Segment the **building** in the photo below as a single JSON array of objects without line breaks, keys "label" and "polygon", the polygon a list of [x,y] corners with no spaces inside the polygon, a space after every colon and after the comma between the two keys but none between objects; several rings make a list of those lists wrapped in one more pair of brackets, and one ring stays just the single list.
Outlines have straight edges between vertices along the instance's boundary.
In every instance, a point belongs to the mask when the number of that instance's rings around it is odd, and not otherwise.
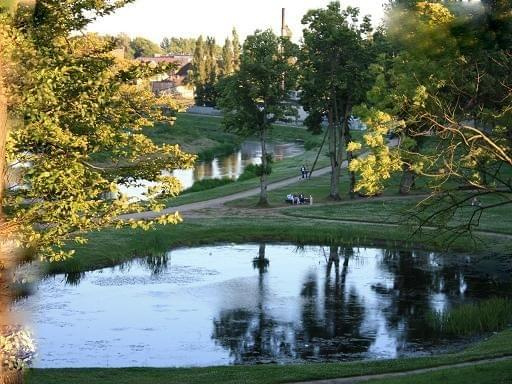
[{"label": "building", "polygon": [[161,55],[163,56],[147,57],[140,57],[136,59],[142,62],[159,64],[164,63],[177,65],[174,69],[169,72],[153,78],[150,82],[152,91],[157,95],[164,94],[175,94],[184,98],[193,98],[193,91],[186,87],[188,74],[192,67],[192,55]]}]

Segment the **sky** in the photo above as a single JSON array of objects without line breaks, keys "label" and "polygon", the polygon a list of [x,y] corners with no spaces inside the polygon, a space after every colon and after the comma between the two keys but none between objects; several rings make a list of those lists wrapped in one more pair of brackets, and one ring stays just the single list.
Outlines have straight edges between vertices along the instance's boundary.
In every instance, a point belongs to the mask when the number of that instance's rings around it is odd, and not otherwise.
[{"label": "sky", "polygon": [[[97,20],[88,27],[87,31],[113,35],[123,32],[132,37],[138,36],[145,37],[157,43],[161,42],[164,37],[183,37],[214,36],[219,44],[223,43],[226,37],[231,36],[231,31],[235,26],[242,40],[257,29],[263,29],[272,28],[275,33],[280,33],[281,17],[281,8],[286,8],[286,23],[291,29],[293,33],[292,39],[298,41],[302,34],[301,19],[308,9],[324,7],[332,0],[191,0],[187,1],[161,0],[137,0],[112,14]],[[342,8],[349,6],[360,7],[361,15],[371,14],[373,22],[382,19],[384,13],[382,5],[386,0],[340,0]]]}]

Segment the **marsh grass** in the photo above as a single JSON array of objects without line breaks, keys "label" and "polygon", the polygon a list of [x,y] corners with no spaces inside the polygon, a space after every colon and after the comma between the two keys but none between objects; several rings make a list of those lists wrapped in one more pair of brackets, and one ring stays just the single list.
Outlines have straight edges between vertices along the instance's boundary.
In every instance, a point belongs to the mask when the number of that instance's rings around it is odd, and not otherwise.
[{"label": "marsh grass", "polygon": [[427,315],[427,322],[430,328],[439,334],[448,335],[463,336],[479,334],[495,331],[499,331],[507,327],[512,321],[512,300],[505,298],[493,298],[477,303],[463,304],[451,310],[445,312],[435,311]]}]

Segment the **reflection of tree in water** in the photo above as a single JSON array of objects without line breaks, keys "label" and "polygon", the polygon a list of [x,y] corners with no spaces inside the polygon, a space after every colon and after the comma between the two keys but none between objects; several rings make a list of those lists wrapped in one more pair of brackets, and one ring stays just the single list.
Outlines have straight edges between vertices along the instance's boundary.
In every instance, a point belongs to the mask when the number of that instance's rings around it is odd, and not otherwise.
[{"label": "reflection of tree in water", "polygon": [[[361,325],[364,319],[364,305],[358,298],[354,290],[347,291],[346,283],[349,261],[353,254],[353,249],[331,246],[329,252],[326,268],[322,299],[318,286],[317,275],[310,274],[303,286],[301,294],[303,299],[302,318],[302,328],[296,331],[296,337],[301,359],[309,360],[322,359],[322,360],[337,359],[365,352],[372,341],[363,337],[360,333]],[[340,255],[344,257],[340,270]]]},{"label": "reflection of tree in water", "polygon": [[[331,247],[326,267],[326,277],[323,297],[319,293],[317,277],[312,274],[307,276],[301,294],[303,299],[302,320],[299,324],[289,323],[272,318],[265,312],[266,288],[266,272],[270,262],[265,257],[265,245],[261,244],[258,257],[253,260],[253,266],[259,270],[256,310],[240,309],[222,311],[218,319],[214,319],[214,331],[212,337],[222,346],[229,349],[235,363],[242,363],[264,361],[289,361],[293,359],[339,359],[350,354],[366,352],[371,341],[361,337],[360,330],[364,314],[364,308],[356,296],[355,292],[346,292],[345,283],[349,260],[353,253],[352,248]],[[340,254],[344,256],[340,270]]]},{"label": "reflection of tree in water", "polygon": [[[416,258],[412,251],[401,251],[385,251],[383,259],[383,266],[393,274],[393,284],[391,288],[380,285],[379,284],[372,286],[373,290],[387,300],[388,306],[383,310],[388,324],[391,328],[404,327],[410,336],[414,338],[420,338],[426,329],[424,320],[426,313],[430,308],[431,286],[433,282],[426,261]],[[382,303],[387,302],[383,300]]]},{"label": "reflection of tree in water", "polygon": [[147,267],[153,276],[157,276],[169,269],[169,258],[166,252],[161,254],[151,255],[140,259],[140,264],[145,267]]},{"label": "reflection of tree in water", "polygon": [[244,308],[222,311],[218,319],[214,319],[214,329],[212,337],[220,345],[230,350],[230,354],[234,359],[234,363],[282,361],[292,358],[292,344],[288,336],[293,329],[291,324],[278,321],[268,316],[264,307],[266,296],[266,281],[265,276],[270,262],[265,256],[265,244],[261,244],[259,248],[258,257],[253,259],[253,267],[259,271],[256,309],[252,311]]},{"label": "reflection of tree in water", "polygon": [[[436,335],[432,334],[425,325],[425,318],[427,314],[436,309],[450,308],[467,300],[479,299],[503,293],[503,289],[510,289],[510,285],[504,282],[496,283],[496,290],[490,289],[488,276],[480,272],[479,268],[471,263],[464,263],[460,257],[450,261],[442,256],[426,252],[397,250],[388,250],[383,252],[382,267],[393,274],[393,286],[389,288],[380,285],[376,285],[372,287],[388,304],[384,311],[389,326],[404,328],[403,337],[409,341],[416,341],[435,340]],[[437,307],[432,303],[437,299]]]},{"label": "reflection of tree in water", "polygon": [[85,277],[85,272],[69,272],[64,274],[64,280],[66,285],[74,286],[78,286],[83,278]]},{"label": "reflection of tree in water", "polygon": [[270,260],[265,257],[265,243],[263,243],[259,245],[259,250],[258,255],[259,256],[254,258],[252,263],[254,269],[258,269],[260,274],[260,275],[266,272],[267,272],[269,265],[269,261]]}]

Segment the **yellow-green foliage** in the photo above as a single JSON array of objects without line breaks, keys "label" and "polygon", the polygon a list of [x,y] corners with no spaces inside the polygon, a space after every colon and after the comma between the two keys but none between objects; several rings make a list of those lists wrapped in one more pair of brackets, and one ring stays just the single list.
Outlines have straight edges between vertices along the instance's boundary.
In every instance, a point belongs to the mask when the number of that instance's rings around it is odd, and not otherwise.
[{"label": "yellow-green foliage", "polygon": [[[372,109],[367,109],[361,108],[360,113],[366,117],[366,123],[368,127],[368,133],[363,136],[364,143],[368,147],[370,152],[367,156],[357,159],[353,159],[349,165],[349,170],[353,172],[357,172],[360,176],[354,191],[363,191],[367,194],[372,195],[380,193],[384,187],[384,181],[390,178],[393,172],[398,171],[402,168],[402,162],[397,151],[389,148],[384,140],[384,136],[395,126],[400,123],[393,120],[390,114]],[[360,143],[352,142],[348,144],[348,150],[356,150],[362,147]]]},{"label": "yellow-green foliage", "polygon": [[[116,184],[129,178],[156,181],[160,182],[159,193],[174,197],[182,188],[175,178],[160,175],[161,169],[187,168],[192,166],[195,156],[185,153],[176,145],[156,145],[140,130],[156,121],[172,120],[163,111],[177,108],[177,104],[168,98],[158,99],[139,81],[169,68],[120,59],[111,54],[112,42],[95,34],[71,35],[72,30],[83,29],[93,16],[112,12],[126,1],[116,2],[115,6],[109,1],[84,2],[48,0],[38,3],[37,21],[30,8],[21,10],[13,17],[0,13],[0,46],[2,69],[8,76],[9,115],[19,123],[11,126],[7,146],[7,155],[10,163],[21,165],[17,168],[19,188],[10,189],[2,202],[10,212],[10,222],[17,228],[15,239],[20,245],[34,249],[43,257],[54,260],[69,256],[72,252],[63,252],[57,249],[70,239],[80,243],[86,240],[78,234],[113,224],[148,227],[155,223],[149,222],[125,222],[115,219],[122,213],[147,209],[140,204],[129,202],[124,196],[110,201],[105,198],[108,193],[116,191]],[[93,155],[105,152],[112,153],[111,164],[108,168],[95,166],[90,159]],[[157,219],[158,223],[179,223],[179,216],[171,215]],[[157,209],[161,207],[151,200],[148,207]]]}]

